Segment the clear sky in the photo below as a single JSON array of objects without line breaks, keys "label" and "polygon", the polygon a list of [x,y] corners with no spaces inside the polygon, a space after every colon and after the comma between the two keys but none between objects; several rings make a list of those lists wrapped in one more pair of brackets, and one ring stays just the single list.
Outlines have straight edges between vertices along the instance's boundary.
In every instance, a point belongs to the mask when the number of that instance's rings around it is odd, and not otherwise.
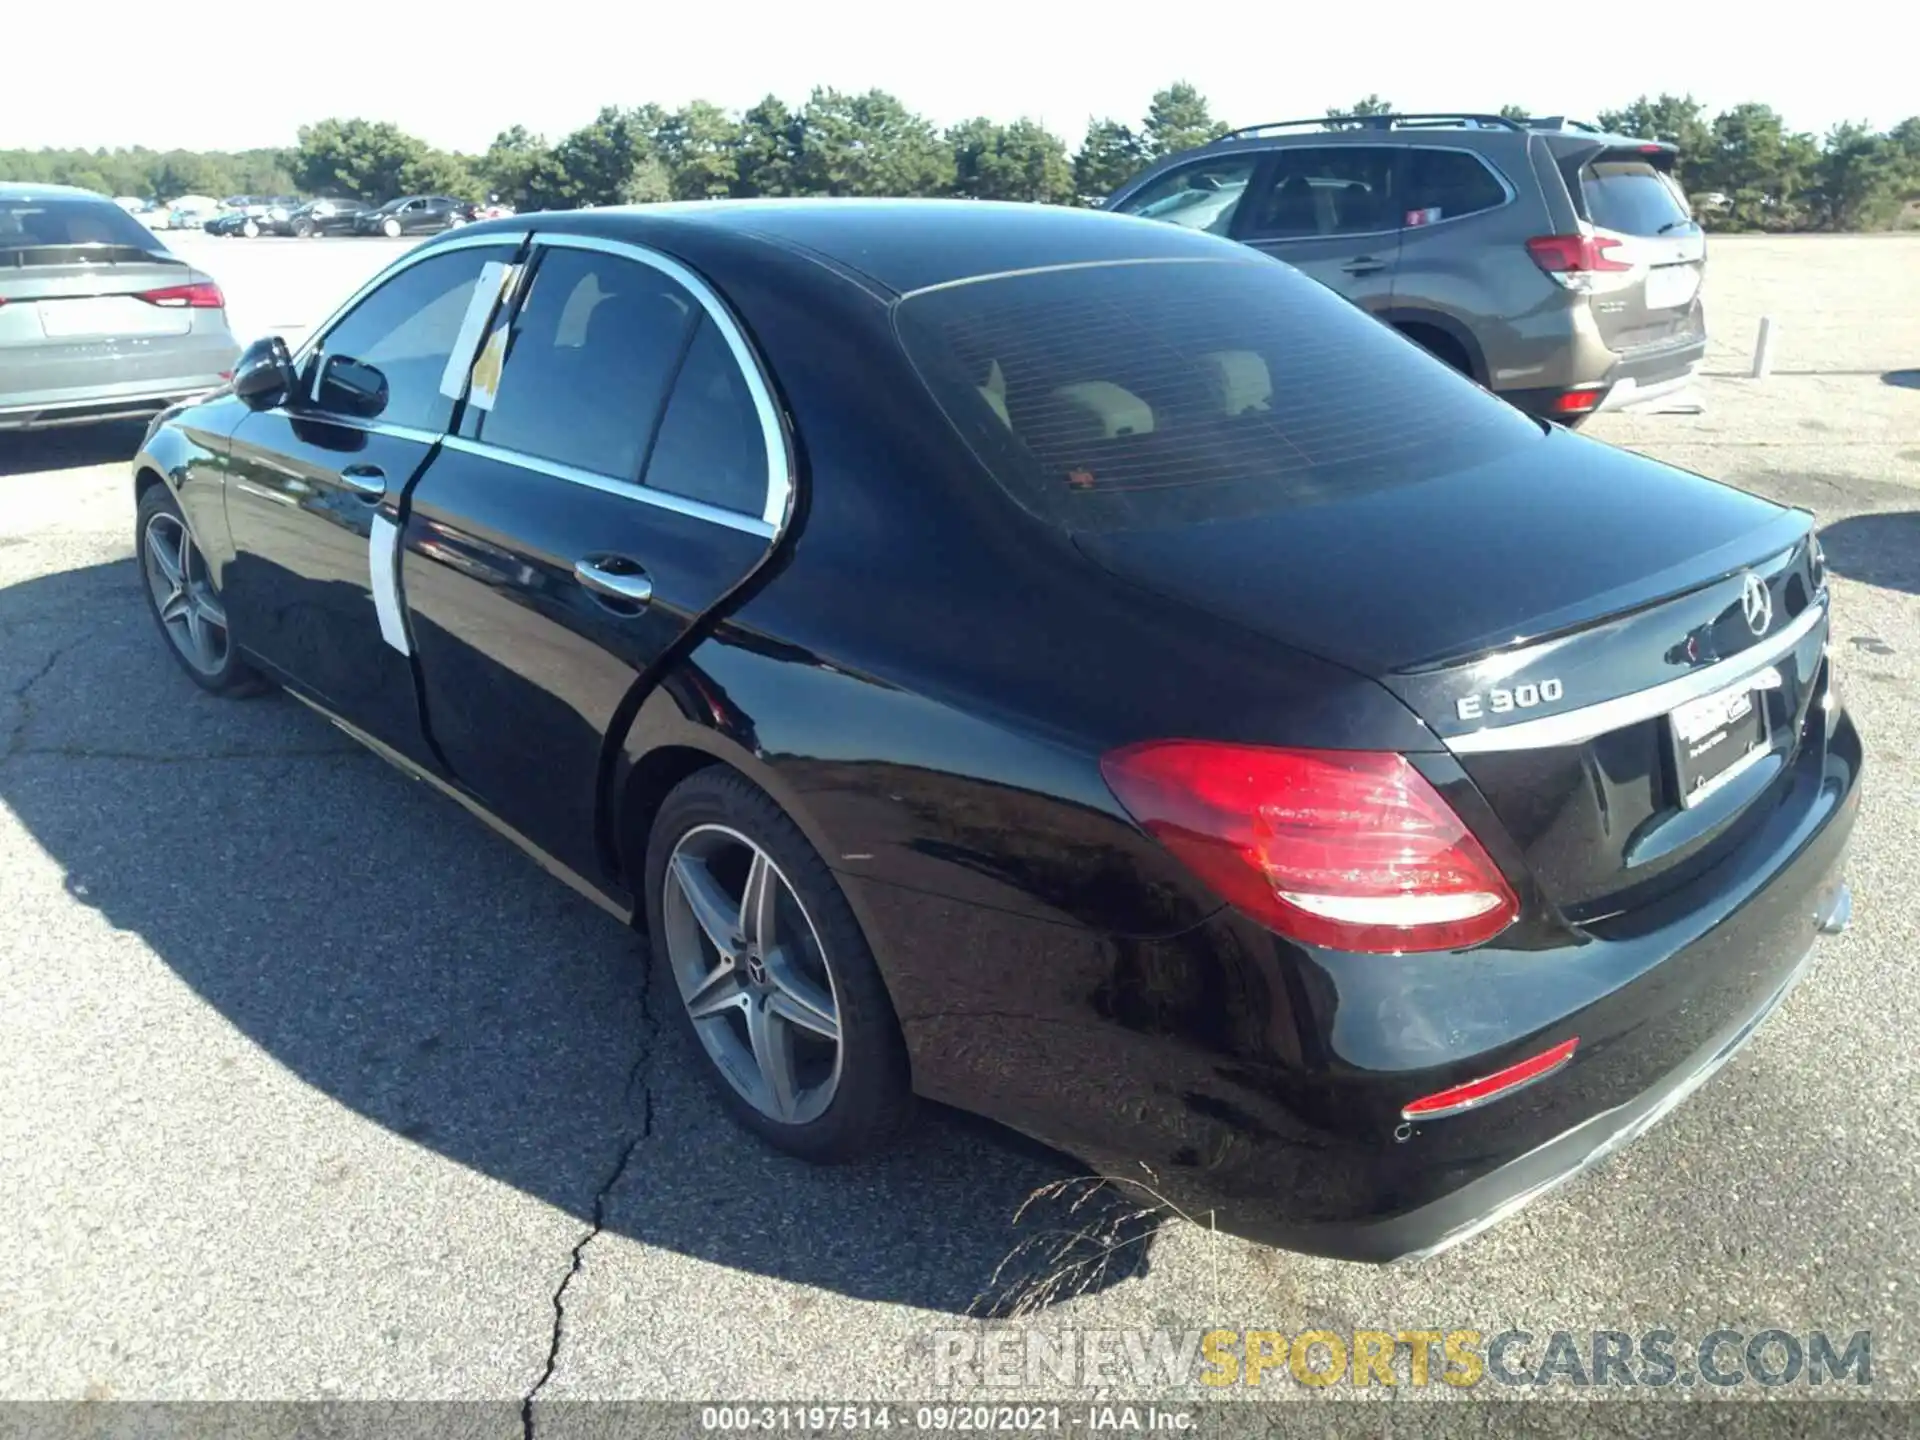
[{"label": "clear sky", "polygon": [[1920,23],[1907,0],[1870,6],[1770,7],[1747,0],[1692,0],[1677,6],[1465,5],[1413,0],[1219,0],[1199,5],[1118,0],[973,0],[943,5],[920,0],[641,0],[623,5],[555,0],[513,6],[428,0],[339,0],[319,5],[90,0],[78,8],[16,0],[0,30],[8,61],[0,88],[0,145],[238,148],[291,143],[298,125],[334,114],[389,120],[441,147],[478,151],[513,122],[553,138],[587,121],[601,104],[675,106],[699,97],[738,110],[771,92],[799,104],[814,86],[887,89],[941,125],[974,114],[1038,119],[1074,144],[1092,115],[1136,121],[1153,91],[1176,78],[1192,81],[1233,124],[1309,115],[1377,91],[1402,109],[1495,108],[1505,102],[1588,118],[1643,93],[1691,92],[1712,110],[1750,99],[1773,104],[1793,127],[1818,133],[1845,118],[1887,127],[1920,107],[1913,61]]}]

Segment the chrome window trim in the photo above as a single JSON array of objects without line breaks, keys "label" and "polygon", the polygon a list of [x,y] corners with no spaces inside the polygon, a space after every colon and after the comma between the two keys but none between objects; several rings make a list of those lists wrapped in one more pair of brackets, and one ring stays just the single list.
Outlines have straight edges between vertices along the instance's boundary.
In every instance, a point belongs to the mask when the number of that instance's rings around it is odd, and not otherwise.
[{"label": "chrome window trim", "polygon": [[[1256,246],[1288,244],[1321,240],[1363,239],[1402,235],[1416,231],[1425,234],[1449,224],[1497,213],[1514,204],[1518,198],[1517,190],[1502,172],[1477,151],[1466,147],[1410,143],[1392,148],[1409,152],[1422,149],[1464,154],[1473,158],[1500,185],[1505,197],[1499,204],[1419,226],[1401,226],[1362,232],[1334,232],[1322,235],[1286,236],[1264,236],[1252,235],[1240,237],[1240,243]],[[1274,153],[1314,146],[1278,146]]]},{"label": "chrome window trim", "polygon": [[442,433],[378,420],[369,421],[356,418],[335,416],[326,412],[291,411],[282,406],[274,406],[266,412],[291,420],[300,420],[328,425],[367,434],[374,434],[410,441],[426,447],[442,442]]},{"label": "chrome window trim", "polygon": [[525,469],[625,499],[635,500],[662,509],[770,540],[777,536],[779,528],[763,519],[627,481],[584,470],[513,449],[449,434],[441,442],[445,448]]},{"label": "chrome window trim", "polygon": [[1442,738],[1454,754],[1481,754],[1576,745],[1621,727],[1662,716],[1681,704],[1733,684],[1778,662],[1828,617],[1828,599],[1824,594],[1773,636],[1732,657],[1646,689],[1584,707],[1503,727],[1490,727]]},{"label": "chrome window trim", "polygon": [[[726,343],[742,373],[759,420],[767,459],[766,491],[758,528],[747,531],[776,538],[785,528],[793,503],[795,460],[787,429],[774,401],[770,377],[728,306],[706,281],[681,262],[659,252],[628,242],[562,231],[535,233],[535,248],[567,248],[604,253],[650,267],[678,283],[695,298]],[[613,493],[631,493],[682,513],[709,519],[720,517],[737,529],[749,529],[738,522],[752,517],[650,488],[639,479],[625,481],[595,475],[591,481],[597,488],[622,487]],[[558,465],[562,478],[577,479],[589,473]],[[520,455],[517,451],[501,451],[502,455]]]}]

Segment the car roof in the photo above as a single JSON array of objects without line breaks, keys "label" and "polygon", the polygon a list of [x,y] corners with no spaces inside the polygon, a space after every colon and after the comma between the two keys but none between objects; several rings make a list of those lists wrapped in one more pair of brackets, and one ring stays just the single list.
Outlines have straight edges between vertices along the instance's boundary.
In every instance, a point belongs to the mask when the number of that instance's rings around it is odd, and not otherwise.
[{"label": "car roof", "polygon": [[0,181],[0,199],[67,198],[91,199],[111,204],[110,198],[85,188],[49,183]]},{"label": "car roof", "polygon": [[524,215],[464,229],[465,236],[490,226],[504,231],[563,230],[639,243],[697,242],[700,234],[722,232],[822,257],[897,294],[1007,272],[1116,261],[1194,258],[1246,260],[1251,253],[1226,241],[1179,227],[1097,211],[1045,205],[970,200],[834,198],[696,201]]}]

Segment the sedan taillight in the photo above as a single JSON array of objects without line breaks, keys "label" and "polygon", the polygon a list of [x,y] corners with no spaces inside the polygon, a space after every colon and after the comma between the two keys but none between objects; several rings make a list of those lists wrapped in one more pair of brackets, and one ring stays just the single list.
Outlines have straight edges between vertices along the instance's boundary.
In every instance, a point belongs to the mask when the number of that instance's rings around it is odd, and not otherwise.
[{"label": "sedan taillight", "polygon": [[137,298],[154,305],[166,308],[224,308],[224,298],[219,286],[209,280],[182,285],[166,287],[139,293]]},{"label": "sedan taillight", "polygon": [[1486,851],[1432,785],[1400,754],[1271,748],[1187,741],[1161,741],[1127,747],[1103,757],[1102,775],[1127,811],[1204,882],[1245,914],[1283,935],[1320,946],[1372,954],[1457,949],[1482,943],[1503,931],[1519,914],[1518,898]]}]

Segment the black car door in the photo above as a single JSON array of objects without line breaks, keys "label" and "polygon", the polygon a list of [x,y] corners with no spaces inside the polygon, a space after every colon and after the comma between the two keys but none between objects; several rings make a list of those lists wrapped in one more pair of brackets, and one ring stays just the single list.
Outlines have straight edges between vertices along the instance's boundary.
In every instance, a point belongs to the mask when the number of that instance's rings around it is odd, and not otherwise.
[{"label": "black car door", "polygon": [[724,304],[700,279],[667,257],[613,241],[539,236],[510,324],[503,321],[483,345],[455,436],[410,492],[401,573],[431,733],[455,780],[501,820],[579,874],[612,888],[594,839],[600,764],[615,716],[649,666],[764,557],[783,523],[791,485],[787,441],[760,365]]},{"label": "black car door", "polygon": [[[457,343],[472,346],[514,258],[514,243],[492,238],[407,258],[362,295],[304,351],[298,363],[301,393],[280,406],[248,415],[234,430],[225,490],[228,525],[237,554],[226,578],[236,639],[290,683],[349,722],[422,763],[428,762],[393,584],[399,506],[405,485],[429,460],[451,417],[470,351],[449,367]],[[385,381],[386,399],[374,414],[353,393],[370,382],[368,367]]]}]

